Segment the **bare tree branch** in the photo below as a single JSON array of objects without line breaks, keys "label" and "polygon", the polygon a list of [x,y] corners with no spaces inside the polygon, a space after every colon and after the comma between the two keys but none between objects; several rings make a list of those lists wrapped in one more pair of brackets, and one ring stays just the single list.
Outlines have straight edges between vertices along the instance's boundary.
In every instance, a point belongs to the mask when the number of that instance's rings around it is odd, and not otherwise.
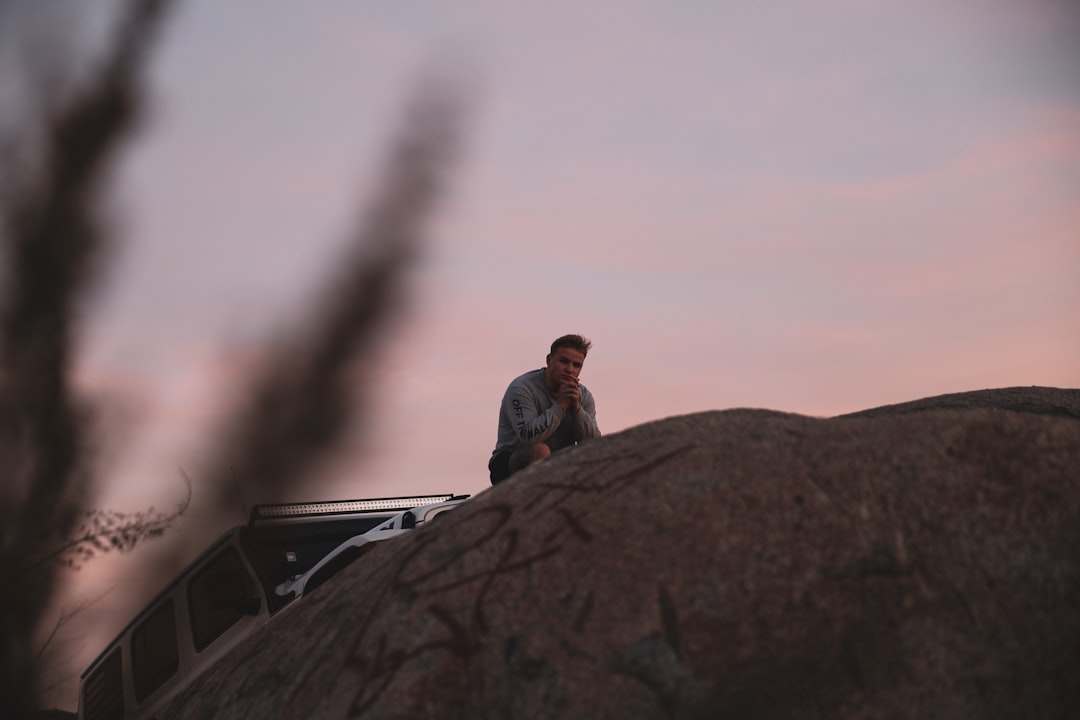
[{"label": "bare tree branch", "polygon": [[184,473],[184,479],[187,491],[184,499],[171,512],[157,511],[153,507],[137,512],[125,512],[97,509],[89,509],[83,512],[83,521],[75,532],[43,556],[30,560],[15,576],[39,570],[48,563],[59,560],[63,566],[76,570],[93,558],[111,551],[128,552],[142,542],[159,538],[186,512],[191,503],[192,487],[190,479]]},{"label": "bare tree branch", "polygon": [[48,635],[42,643],[37,653],[35,654],[33,662],[39,665],[57,637],[59,631],[63,627],[73,618],[99,600],[100,598],[82,600],[73,608],[69,610],[62,610],[53,624]]},{"label": "bare tree branch", "polygon": [[70,608],[62,608],[50,626],[47,636],[41,641],[33,660],[35,675],[38,680],[39,701],[35,703],[41,708],[44,698],[59,688],[76,679],[81,672],[81,668],[73,667],[69,660],[69,646],[72,642],[83,639],[82,635],[70,636],[61,636],[61,631],[67,629],[88,609],[102,600],[112,589],[105,591],[94,597],[83,599]]}]

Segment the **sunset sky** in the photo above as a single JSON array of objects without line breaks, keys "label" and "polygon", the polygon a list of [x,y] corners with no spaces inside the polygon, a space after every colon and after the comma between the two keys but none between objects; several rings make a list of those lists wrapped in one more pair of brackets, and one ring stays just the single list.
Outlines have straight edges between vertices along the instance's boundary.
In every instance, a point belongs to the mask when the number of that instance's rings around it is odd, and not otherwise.
[{"label": "sunset sky", "polygon": [[1015,385],[1080,386],[1080,13],[1066,0],[818,0],[814,2],[580,0],[424,2],[220,3],[184,2],[168,27],[151,69],[153,115],[127,157],[111,197],[123,243],[84,335],[79,384],[109,402],[124,439],[110,447],[110,478],[101,502],[128,508],[167,505],[182,495],[178,467],[196,476],[214,420],[250,365],[303,316],[372,191],[404,101],[431,67],[450,68],[466,80],[473,98],[463,151],[422,260],[410,279],[411,301],[388,333],[370,434],[325,475],[323,496],[354,497],[485,489],[501,394],[514,375],[541,366],[552,338],[580,331],[595,341],[581,378],[597,397],[599,426],[608,434],[658,418],[704,410],[749,407],[830,415],[945,393]]},{"label": "sunset sky", "polygon": [[136,503],[174,496],[179,466],[195,469],[220,398],[283,329],[297,325],[373,189],[405,99],[432,66],[454,66],[473,90],[466,145],[420,267],[411,278],[412,302],[391,329],[369,445],[336,472],[342,496],[483,490],[501,393],[512,376],[541,365],[551,339],[568,331],[586,334],[596,343],[582,377],[598,399],[598,420],[606,434],[667,415],[746,406],[825,416],[942,393],[1014,385],[1080,386],[1080,24],[1066,2],[1020,1],[604,2],[260,3],[258,14],[238,4],[182,3],[152,66],[153,116],[127,160],[114,197],[125,244],[85,339],[84,382],[120,402],[132,426],[116,459],[117,495]]}]

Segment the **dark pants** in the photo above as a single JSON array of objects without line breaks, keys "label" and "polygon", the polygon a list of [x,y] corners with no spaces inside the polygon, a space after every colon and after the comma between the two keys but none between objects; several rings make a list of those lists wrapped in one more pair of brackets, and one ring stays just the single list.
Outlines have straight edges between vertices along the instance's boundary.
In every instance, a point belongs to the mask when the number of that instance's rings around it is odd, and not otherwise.
[{"label": "dark pants", "polygon": [[489,462],[488,466],[490,474],[491,485],[494,485],[508,478],[512,473],[509,466],[509,463],[513,450],[503,450],[493,456]]}]

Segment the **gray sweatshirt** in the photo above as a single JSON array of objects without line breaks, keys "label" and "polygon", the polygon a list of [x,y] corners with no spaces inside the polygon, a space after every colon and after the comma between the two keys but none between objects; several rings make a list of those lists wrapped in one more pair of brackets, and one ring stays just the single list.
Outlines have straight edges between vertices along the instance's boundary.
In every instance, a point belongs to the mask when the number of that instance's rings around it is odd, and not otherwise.
[{"label": "gray sweatshirt", "polygon": [[538,442],[546,442],[553,452],[585,440],[599,437],[600,433],[595,418],[595,399],[584,385],[580,385],[580,412],[570,413],[559,406],[544,381],[544,368],[522,374],[511,382],[504,395],[499,414],[497,443],[493,454]]}]

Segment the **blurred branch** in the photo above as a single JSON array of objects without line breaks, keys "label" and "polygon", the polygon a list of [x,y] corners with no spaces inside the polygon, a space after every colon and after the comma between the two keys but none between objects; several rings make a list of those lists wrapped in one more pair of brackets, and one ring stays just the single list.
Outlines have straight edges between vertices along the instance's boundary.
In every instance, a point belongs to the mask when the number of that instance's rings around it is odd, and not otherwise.
[{"label": "blurred branch", "polygon": [[[25,177],[0,185],[4,262],[0,288],[0,470],[8,479],[0,488],[0,564],[29,571],[18,573],[19,592],[0,593],[0,718],[23,713],[40,685],[30,641],[55,590],[55,572],[64,557],[74,566],[102,551],[128,549],[141,539],[157,536],[188,510],[191,493],[175,513],[142,512],[131,515],[82,510],[92,493],[86,438],[89,416],[74,396],[69,380],[80,307],[109,245],[98,213],[101,193],[117,152],[138,120],[141,101],[137,78],[168,5],[167,0],[130,0],[111,52],[99,73],[56,112],[44,112],[41,158],[20,168]],[[383,329],[401,303],[406,276],[423,244],[424,226],[440,198],[457,144],[463,106],[461,94],[442,81],[424,84],[406,110],[400,133],[387,162],[379,194],[360,220],[353,242],[324,298],[289,349],[273,357],[247,393],[251,400],[230,421],[210,469],[208,493],[199,492],[190,538],[179,532],[166,547],[167,556],[140,576],[149,592],[158,591],[206,541],[202,533],[214,531],[234,500],[233,471],[237,488],[266,503],[304,483],[317,465],[339,449],[346,432],[367,406],[365,382],[357,393],[354,369],[373,366]]]},{"label": "blurred branch", "polygon": [[235,507],[236,495],[264,503],[286,499],[312,477],[320,464],[339,450],[347,432],[369,407],[365,377],[357,381],[356,369],[371,367],[381,347],[381,333],[402,304],[406,277],[422,247],[425,226],[442,195],[458,145],[465,98],[455,85],[433,80],[421,85],[406,109],[399,133],[384,167],[379,192],[361,218],[346,255],[337,265],[338,271],[308,323],[285,349],[276,353],[243,394],[251,399],[227,421],[208,474],[208,486],[191,512],[199,521],[185,524],[192,531],[171,536],[173,542],[153,559],[144,576],[144,600],[160,589],[207,543],[212,535],[223,530]]},{"label": "blurred branch", "polygon": [[237,414],[226,434],[220,457],[211,469],[216,507],[226,508],[233,500],[233,476],[261,502],[272,502],[288,490],[303,482],[315,464],[336,449],[345,432],[367,406],[364,397],[357,397],[353,371],[368,364],[381,348],[380,337],[390,318],[400,309],[406,276],[422,245],[424,223],[428,220],[444,188],[448,167],[457,147],[462,100],[449,86],[432,82],[422,86],[405,114],[400,133],[384,170],[381,191],[363,218],[347,257],[339,264],[340,272],[299,340],[273,359],[269,368],[255,383],[250,393],[251,403]]},{"label": "blurred branch", "polygon": [[65,629],[88,609],[102,600],[111,590],[106,590],[95,597],[83,599],[70,609],[61,609],[49,627],[49,632],[41,642],[33,659],[35,675],[38,679],[38,707],[42,707],[44,698],[58,688],[78,678],[81,673],[82,668],[73,667],[69,660],[69,645],[73,642],[85,639],[82,635],[74,636],[62,636],[61,631]]},{"label": "blurred branch", "polygon": [[[80,602],[73,608],[69,610],[62,610],[52,625],[48,634],[42,643],[34,657],[34,664],[40,666],[43,660],[57,639],[60,631],[66,625],[75,617],[100,600],[100,596],[96,598],[87,599]],[[42,688],[43,691],[48,688]]]},{"label": "blurred branch", "polygon": [[226,423],[208,473],[208,487],[192,512],[198,519],[189,533],[177,533],[165,551],[158,554],[144,576],[144,593],[147,598],[173,577],[211,535],[223,529],[235,506],[236,496],[272,503],[303,486],[319,465],[338,450],[347,432],[369,406],[363,380],[357,388],[355,369],[372,365],[381,347],[381,333],[402,304],[406,276],[423,244],[425,226],[440,198],[459,145],[464,96],[447,82],[429,81],[421,85],[405,111],[399,134],[386,162],[378,195],[362,216],[345,257],[336,266],[339,271],[296,339],[273,357],[244,394],[251,399]]},{"label": "blurred branch", "polygon": [[[46,548],[69,536],[91,490],[85,439],[88,411],[76,401],[69,379],[80,304],[95,278],[96,264],[107,244],[97,211],[107,175],[139,115],[141,100],[137,79],[167,7],[165,0],[134,0],[128,3],[106,61],[88,83],[56,109],[43,111],[42,152],[31,163],[17,167],[29,176],[4,184],[0,205],[4,278],[0,291],[0,471],[4,477],[0,493],[0,567],[19,568],[23,557],[47,554]],[[18,587],[0,595],[0,716],[24,714],[38,689],[31,640],[55,588],[55,567],[20,576]]]},{"label": "blurred branch", "polygon": [[17,575],[40,570],[44,565],[62,558],[62,565],[78,571],[85,563],[101,554],[113,551],[128,552],[140,543],[161,537],[189,508],[192,496],[192,485],[185,473],[184,479],[187,490],[184,500],[171,512],[156,511],[153,507],[146,510],[132,513],[97,509],[84,510],[84,518],[78,530],[68,539],[45,555],[28,562]]}]

